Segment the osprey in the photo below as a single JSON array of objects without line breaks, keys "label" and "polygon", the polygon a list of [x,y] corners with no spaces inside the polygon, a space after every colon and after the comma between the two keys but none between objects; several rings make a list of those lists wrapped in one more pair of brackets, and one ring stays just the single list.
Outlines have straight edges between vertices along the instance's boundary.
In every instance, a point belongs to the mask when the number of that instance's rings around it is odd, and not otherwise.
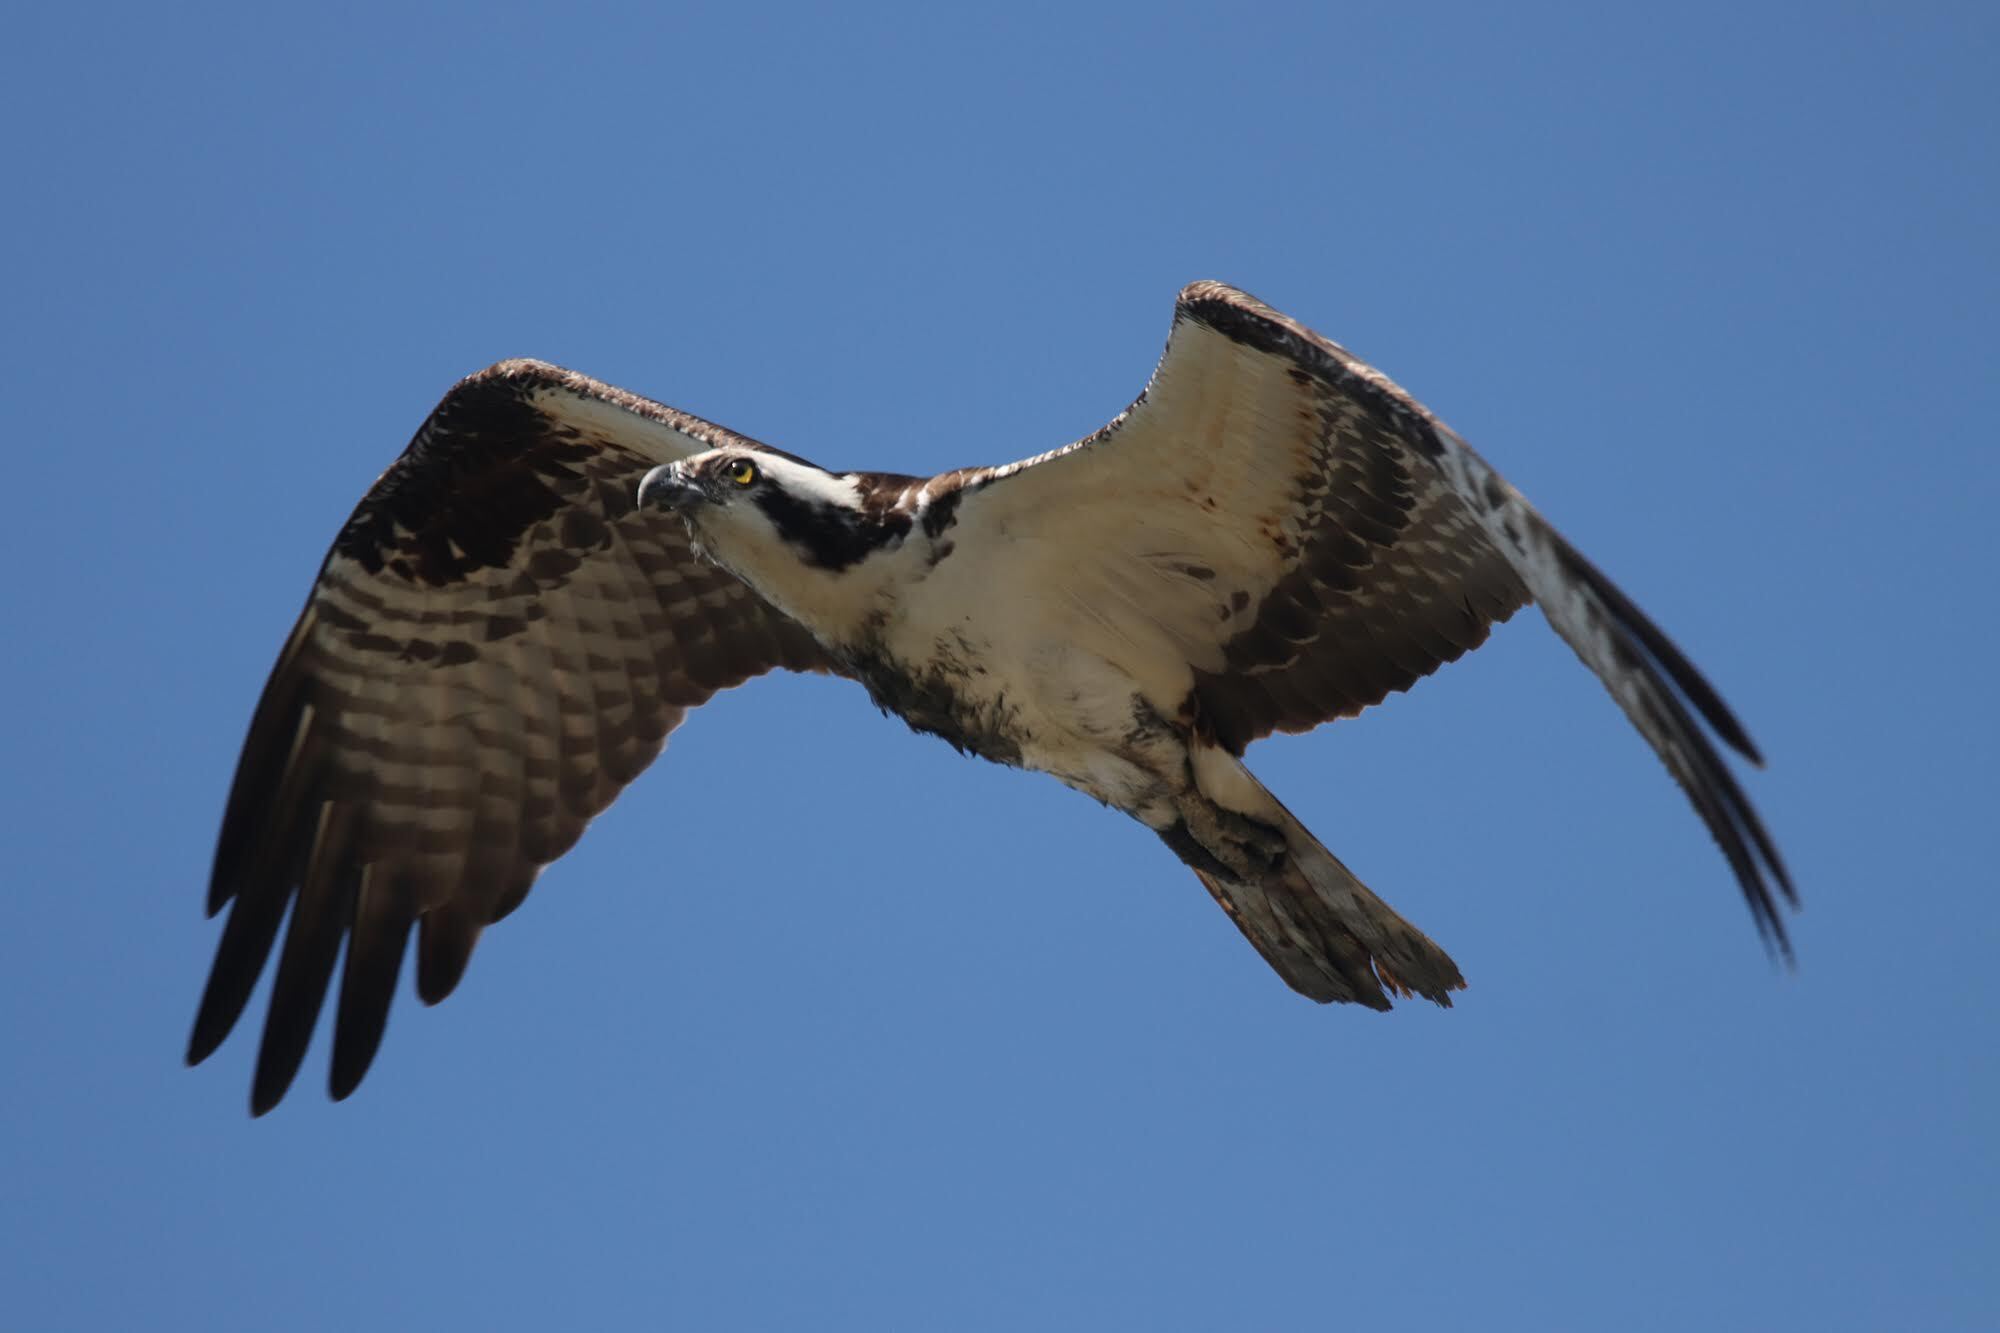
[{"label": "osprey", "polygon": [[1047,773],[1140,821],[1172,848],[1286,984],[1314,1000],[1389,1008],[1391,994],[1447,1004],[1464,979],[1445,952],[1372,893],[1248,771],[1241,756],[1253,739],[1356,714],[1482,643],[1493,624],[1533,599],[1666,763],[1727,857],[1766,944],[1789,953],[1778,901],[1797,899],[1771,839],[1701,725],[1754,763],[1762,760],[1727,706],[1662,632],[1459,437],[1385,377],[1338,346],[1231,287],[1204,281],[1180,292],[1164,357],[1135,404],[1089,438],[1020,463],[924,476],[830,472],[708,422],[543,362],[506,360],[454,386],[339,532],[255,711],[220,831],[207,909],[232,905],[189,1044],[190,1064],[209,1056],[238,1019],[291,908],[253,1084],[253,1114],[277,1104],[298,1070],[345,939],[329,1090],[350,1094],[374,1058],[412,927],[418,996],[433,1004],[455,989],[482,929],[514,910],[537,877],[660,751],[669,732],[710,695],[774,668],[844,674],[911,726],[988,760]]}]

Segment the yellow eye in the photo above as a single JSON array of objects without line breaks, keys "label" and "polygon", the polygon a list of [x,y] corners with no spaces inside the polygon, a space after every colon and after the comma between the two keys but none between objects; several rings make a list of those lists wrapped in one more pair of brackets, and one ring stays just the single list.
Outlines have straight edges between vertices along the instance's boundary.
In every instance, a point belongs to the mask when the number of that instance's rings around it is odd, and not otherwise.
[{"label": "yellow eye", "polygon": [[728,472],[729,479],[739,487],[748,487],[757,480],[759,473],[755,464],[746,459],[739,459],[730,465]]}]

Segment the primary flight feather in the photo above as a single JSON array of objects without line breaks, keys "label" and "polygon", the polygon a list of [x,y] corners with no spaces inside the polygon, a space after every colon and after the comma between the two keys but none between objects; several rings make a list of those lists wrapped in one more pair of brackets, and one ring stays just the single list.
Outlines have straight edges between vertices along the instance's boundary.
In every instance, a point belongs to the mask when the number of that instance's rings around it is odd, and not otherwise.
[{"label": "primary flight feather", "polygon": [[338,963],[341,968],[330,1085],[336,1099],[354,1090],[375,1054],[413,928],[418,996],[433,1004],[457,986],[477,939],[655,756],[688,709],[775,667],[848,675],[912,727],[996,762],[1047,772],[1154,829],[1289,986],[1314,999],[1388,1008],[1392,993],[1446,1003],[1464,983],[1453,960],[1358,881],[1243,765],[1250,741],[1357,713],[1482,643],[1492,624],[1534,600],[1665,762],[1725,854],[1766,942],[1788,951],[1780,904],[1797,900],[1776,848],[1707,733],[1756,762],[1755,748],[1715,691],[1647,618],[1463,441],[1375,369],[1232,287],[1198,282],[1180,293],[1164,358],[1135,404],[1094,436],[1021,463],[920,477],[828,471],[705,421],[539,361],[504,361],[454,386],[338,534],[254,715],[223,820],[207,905],[230,910],[187,1053],[202,1061],[235,1025],[285,926],[251,1099],[257,1114],[277,1104],[297,1072]]}]

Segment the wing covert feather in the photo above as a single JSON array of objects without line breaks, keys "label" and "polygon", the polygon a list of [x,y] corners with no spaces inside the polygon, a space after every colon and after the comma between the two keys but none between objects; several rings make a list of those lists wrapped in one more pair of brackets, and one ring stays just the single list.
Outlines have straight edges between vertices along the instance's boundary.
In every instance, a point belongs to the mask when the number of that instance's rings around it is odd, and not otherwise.
[{"label": "wing covert feather", "polygon": [[729,575],[694,558],[679,520],[634,508],[637,483],[649,467],[726,443],[762,447],[713,425],[550,365],[506,361],[455,386],[342,528],[268,682],[250,727],[218,841],[208,910],[231,909],[188,1047],[190,1063],[206,1058],[237,1023],[291,908],[252,1093],[256,1113],[281,1099],[300,1065],[345,942],[330,1084],[336,1098],[353,1091],[378,1047],[411,929],[418,928],[416,991],[433,1004],[457,986],[481,930],[520,904],[541,866],[555,859],[656,755],[687,712],[715,693],[773,668],[828,669],[813,639]]}]

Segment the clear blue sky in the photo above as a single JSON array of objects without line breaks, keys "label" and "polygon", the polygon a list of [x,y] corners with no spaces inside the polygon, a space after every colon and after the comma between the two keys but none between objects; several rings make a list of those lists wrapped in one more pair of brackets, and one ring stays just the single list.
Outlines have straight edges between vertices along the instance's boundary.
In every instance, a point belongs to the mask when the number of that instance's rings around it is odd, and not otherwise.
[{"label": "clear blue sky", "polygon": [[[0,896],[0,1292],[16,1328],[268,1327],[1966,1329],[2000,1327],[1995,818],[1996,79],[2000,26],[1991,6],[1314,6],[1229,19],[1170,10],[1007,6],[979,18],[632,11],[40,7],[12,15],[0,69],[5,117],[6,625],[7,892]],[[403,998],[362,1093],[328,1104],[323,1044],[277,1114],[248,1119],[249,1036],[192,1073],[179,1056],[217,931],[199,906],[223,796],[255,695],[338,522],[455,377],[506,355],[567,363],[833,465],[927,471],[1036,453],[1097,427],[1144,382],[1182,282],[1226,278],[1368,356],[1456,425],[1670,630],[1725,691],[1772,761],[1749,781],[1804,890],[1796,976],[1767,964],[1719,853],[1612,703],[1532,613],[1462,664],[1357,721],[1252,749],[1255,768],[1362,875],[1455,953],[1473,984],[1455,1012],[1322,1010],[1287,993],[1153,837],[1047,780],[974,763],[881,719],[848,684],[766,679],[699,712],[660,762],[482,946],[462,990],[435,1011]]]}]

